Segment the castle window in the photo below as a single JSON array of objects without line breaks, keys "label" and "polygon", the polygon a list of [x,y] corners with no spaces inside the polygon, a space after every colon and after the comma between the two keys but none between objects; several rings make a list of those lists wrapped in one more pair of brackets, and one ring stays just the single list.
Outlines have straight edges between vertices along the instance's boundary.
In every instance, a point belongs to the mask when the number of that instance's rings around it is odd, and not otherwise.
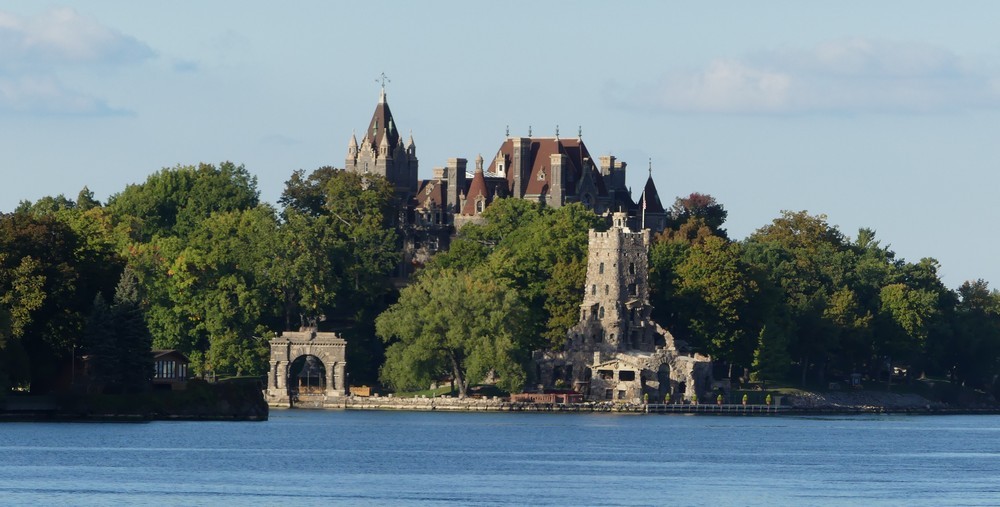
[{"label": "castle window", "polygon": [[603,306],[599,308],[599,318],[603,319],[605,314],[604,308]]},{"label": "castle window", "polygon": [[630,263],[629,266],[629,273],[630,275],[634,275],[635,273],[635,267],[634,263]]},{"label": "castle window", "polygon": [[592,287],[591,295],[596,295],[596,285],[595,283]]},{"label": "castle window", "polygon": [[609,285],[605,285],[605,295],[609,295]]},{"label": "castle window", "polygon": [[604,264],[602,261],[599,266],[599,274],[603,274],[604,272]]},{"label": "castle window", "polygon": [[484,199],[480,199],[476,201],[476,212],[481,214],[484,210]]},{"label": "castle window", "polygon": [[623,370],[619,372],[619,381],[635,381],[635,371]]}]

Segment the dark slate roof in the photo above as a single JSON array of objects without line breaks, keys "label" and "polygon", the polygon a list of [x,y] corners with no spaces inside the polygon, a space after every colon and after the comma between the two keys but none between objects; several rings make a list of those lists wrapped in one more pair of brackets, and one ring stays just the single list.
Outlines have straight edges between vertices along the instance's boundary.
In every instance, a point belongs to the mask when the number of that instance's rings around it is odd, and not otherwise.
[{"label": "dark slate roof", "polygon": [[400,140],[400,137],[388,104],[383,95],[374,112],[372,118],[366,131],[365,137],[372,141],[372,147],[377,150],[388,130],[388,144],[390,153],[395,150]]},{"label": "dark slate roof", "polygon": [[418,208],[429,208],[432,204],[440,208],[445,205],[447,186],[449,182],[438,180],[423,180],[418,183],[418,190],[414,197]]},{"label": "dark slate roof", "polygon": [[640,212],[643,206],[643,201],[645,201],[645,213],[662,213],[665,211],[662,205],[652,178],[650,174],[644,188],[642,196],[640,199]]}]

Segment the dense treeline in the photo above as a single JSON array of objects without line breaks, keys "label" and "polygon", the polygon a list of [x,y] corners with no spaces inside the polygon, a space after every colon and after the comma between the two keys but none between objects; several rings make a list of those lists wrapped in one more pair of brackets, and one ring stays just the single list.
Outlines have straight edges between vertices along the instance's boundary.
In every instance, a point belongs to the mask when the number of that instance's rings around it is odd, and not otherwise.
[{"label": "dense treeline", "polygon": [[[382,345],[374,336],[374,317],[394,298],[389,276],[399,257],[392,215],[392,190],[387,183],[323,167],[307,176],[301,171],[293,173],[281,198],[281,210],[260,202],[255,179],[241,166],[225,163],[164,169],[114,195],[103,205],[85,188],[75,201],[60,195],[20,204],[14,212],[0,216],[0,380],[12,387],[45,393],[69,378],[71,355],[95,354],[103,367],[98,370],[137,370],[148,378],[151,369],[134,361],[138,350],[175,348],[191,356],[194,372],[227,375],[261,375],[267,371],[267,339],[278,331],[316,322],[344,333],[354,343],[348,358],[361,381],[372,381],[382,360]],[[109,372],[108,385],[128,385],[136,379]],[[141,311],[138,324],[133,307]]]},{"label": "dense treeline", "polygon": [[[175,348],[191,356],[194,372],[227,375],[262,375],[267,369],[267,339],[282,330],[313,324],[346,334],[352,383],[382,382],[395,390],[422,388],[441,376],[452,376],[461,391],[492,376],[504,389],[515,390],[531,382],[531,351],[562,346],[566,330],[576,322],[586,266],[588,228],[606,228],[606,222],[579,204],[552,210],[523,200],[498,200],[486,210],[487,223],[463,227],[447,252],[438,254],[399,292],[390,279],[401,258],[392,188],[383,180],[325,168],[292,174],[276,207],[260,202],[256,180],[241,166],[225,163],[164,169],[99,203],[85,187],[74,201],[61,195],[24,203],[0,219],[0,382],[42,393],[60,385],[73,354],[95,354],[113,370],[149,371],[135,356],[139,350]],[[654,238],[650,259],[654,317],[680,339],[714,356],[731,377],[823,383],[855,372],[886,379],[893,366],[906,366],[911,374],[947,377],[973,387],[995,392],[1000,363],[1000,294],[980,279],[952,291],[942,284],[933,258],[911,263],[900,259],[867,228],[850,239],[821,215],[787,211],[740,242],[731,240],[723,228],[728,214],[710,195],[693,194],[675,201],[668,230]],[[102,380],[123,390],[149,373],[114,375]]]}]

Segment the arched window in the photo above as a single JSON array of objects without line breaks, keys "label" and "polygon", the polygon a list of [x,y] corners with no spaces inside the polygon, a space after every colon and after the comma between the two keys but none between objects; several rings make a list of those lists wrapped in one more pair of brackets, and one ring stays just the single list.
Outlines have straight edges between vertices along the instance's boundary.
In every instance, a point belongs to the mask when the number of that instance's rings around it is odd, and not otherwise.
[{"label": "arched window", "polygon": [[599,266],[599,274],[603,274],[604,272],[604,267],[605,267],[603,262],[601,262]]},{"label": "arched window", "polygon": [[592,295],[596,295],[596,284],[593,284],[591,293]]},{"label": "arched window", "polygon": [[481,198],[476,201],[476,212],[481,214],[484,210],[485,201]]},{"label": "arched window", "polygon": [[605,315],[605,311],[603,306],[599,308],[599,318],[602,319],[603,319]]}]

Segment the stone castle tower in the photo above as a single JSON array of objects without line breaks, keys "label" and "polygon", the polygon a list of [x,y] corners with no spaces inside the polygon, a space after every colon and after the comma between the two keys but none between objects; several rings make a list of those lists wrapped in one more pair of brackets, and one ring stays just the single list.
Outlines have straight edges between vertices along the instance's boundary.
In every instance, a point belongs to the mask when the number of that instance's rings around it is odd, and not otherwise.
[{"label": "stone castle tower", "polygon": [[651,309],[648,298],[648,269],[647,252],[650,242],[650,230],[632,232],[626,224],[628,216],[624,213],[619,212],[612,215],[612,228],[606,232],[589,231],[589,255],[584,299],[581,305],[581,320],[570,332],[568,338],[570,342],[609,354],[614,352],[632,350],[653,351],[655,344],[655,331],[648,320]]},{"label": "stone castle tower", "polygon": [[612,227],[606,232],[590,231],[587,274],[579,322],[568,330],[564,349],[556,351],[540,351],[535,354],[538,379],[543,387],[571,387],[593,401],[640,403],[646,394],[652,400],[663,400],[667,394],[681,399],[708,392],[712,383],[711,360],[708,356],[690,353],[683,342],[675,341],[670,333],[650,319],[647,254],[651,238],[650,230],[631,231],[627,212],[612,213]]},{"label": "stone castle tower", "polygon": [[384,177],[394,186],[397,197],[405,201],[416,193],[418,181],[418,162],[415,145],[411,134],[405,145],[400,135],[386,99],[385,87],[381,91],[380,98],[364,136],[359,144],[356,135],[352,134],[345,163],[345,169],[351,172],[376,174]]}]

